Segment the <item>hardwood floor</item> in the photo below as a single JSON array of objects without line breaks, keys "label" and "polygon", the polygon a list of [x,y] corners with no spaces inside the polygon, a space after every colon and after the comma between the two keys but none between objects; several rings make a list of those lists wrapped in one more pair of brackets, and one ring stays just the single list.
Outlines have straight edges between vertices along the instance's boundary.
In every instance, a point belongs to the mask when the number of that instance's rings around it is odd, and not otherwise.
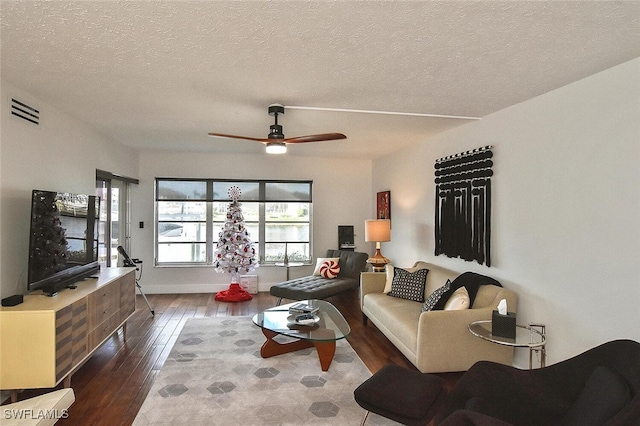
[{"label": "hardwood floor", "polygon": [[[133,421],[184,324],[190,318],[224,316],[251,316],[275,304],[277,299],[266,293],[259,293],[250,301],[235,303],[216,302],[212,294],[147,295],[156,315],[151,315],[142,297],[137,295],[137,309],[127,325],[125,341],[122,329],[112,336],[72,377],[71,384],[77,399],[70,409],[68,418],[59,420],[58,425],[130,425]],[[351,345],[372,373],[389,363],[416,369],[371,323],[366,328],[362,324],[357,292],[353,291],[327,299],[340,310],[351,326],[352,331],[347,339]],[[20,400],[43,393],[50,390],[28,390],[19,395]],[[448,373],[443,375],[450,387],[456,382],[461,373]]]}]

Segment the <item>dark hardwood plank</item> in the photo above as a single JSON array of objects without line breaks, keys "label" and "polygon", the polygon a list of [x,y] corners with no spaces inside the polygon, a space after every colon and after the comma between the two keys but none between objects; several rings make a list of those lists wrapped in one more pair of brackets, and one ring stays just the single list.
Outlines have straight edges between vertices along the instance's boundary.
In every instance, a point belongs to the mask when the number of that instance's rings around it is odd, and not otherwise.
[{"label": "dark hardwood plank", "polygon": [[[131,425],[185,323],[190,317],[251,316],[275,304],[277,299],[266,293],[259,293],[250,301],[235,303],[216,302],[213,294],[194,294],[173,294],[147,295],[156,315],[151,315],[147,306],[141,296],[137,296],[137,309],[127,324],[126,341],[122,329],[111,336],[81,368],[72,375],[71,384],[77,399],[69,411],[69,418],[59,420],[58,425]],[[346,318],[352,330],[347,340],[372,373],[390,363],[416,369],[373,324],[363,326],[357,290],[332,297],[328,301],[334,304]],[[19,394],[20,400],[51,391],[45,390],[28,390]],[[454,385],[462,373],[442,374],[450,387]]]}]

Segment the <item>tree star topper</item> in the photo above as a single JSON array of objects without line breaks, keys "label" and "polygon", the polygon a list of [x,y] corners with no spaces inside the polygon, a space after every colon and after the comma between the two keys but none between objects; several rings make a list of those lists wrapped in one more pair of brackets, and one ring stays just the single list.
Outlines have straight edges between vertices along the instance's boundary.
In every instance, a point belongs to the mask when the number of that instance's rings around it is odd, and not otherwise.
[{"label": "tree star topper", "polygon": [[228,193],[230,199],[235,202],[236,201],[241,198],[241,189],[237,186],[234,185],[229,188]]}]

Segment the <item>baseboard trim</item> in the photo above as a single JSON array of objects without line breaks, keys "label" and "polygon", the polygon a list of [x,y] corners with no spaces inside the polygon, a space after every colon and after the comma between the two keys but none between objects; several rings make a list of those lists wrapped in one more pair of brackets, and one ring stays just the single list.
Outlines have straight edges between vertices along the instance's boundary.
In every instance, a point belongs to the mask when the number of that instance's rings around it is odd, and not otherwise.
[{"label": "baseboard trim", "polygon": [[[229,284],[185,284],[157,285],[145,285],[141,283],[142,291],[146,294],[181,294],[204,293],[216,293],[228,289]],[[258,283],[258,292],[269,292],[271,286],[276,284],[266,283]]]}]

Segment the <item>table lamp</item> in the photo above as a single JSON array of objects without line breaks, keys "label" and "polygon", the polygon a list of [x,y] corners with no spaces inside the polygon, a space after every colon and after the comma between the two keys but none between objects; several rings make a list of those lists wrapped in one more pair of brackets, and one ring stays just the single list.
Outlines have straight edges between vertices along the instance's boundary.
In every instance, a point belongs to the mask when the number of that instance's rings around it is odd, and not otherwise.
[{"label": "table lamp", "polygon": [[390,220],[386,219],[378,219],[374,220],[365,220],[365,242],[376,242],[376,253],[366,261],[371,264],[374,272],[384,272],[385,265],[390,262],[388,258],[381,255],[381,242],[385,242],[390,241],[391,232],[390,227]]}]

